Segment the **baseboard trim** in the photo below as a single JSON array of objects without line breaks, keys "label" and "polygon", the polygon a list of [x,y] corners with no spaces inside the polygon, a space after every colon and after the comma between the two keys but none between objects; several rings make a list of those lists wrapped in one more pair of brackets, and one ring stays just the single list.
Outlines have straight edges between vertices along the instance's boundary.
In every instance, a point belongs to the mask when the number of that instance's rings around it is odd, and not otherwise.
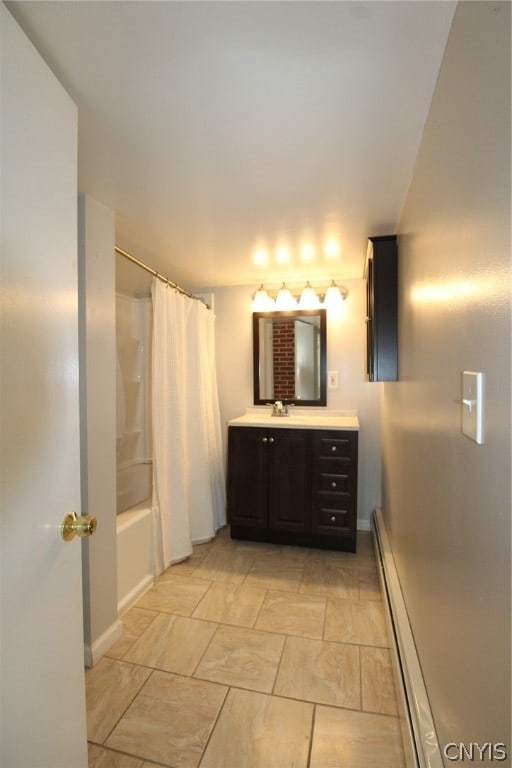
[{"label": "baseboard trim", "polygon": [[379,572],[390,633],[393,644],[395,677],[401,722],[406,765],[416,768],[443,768],[443,762],[425,685],[409,620],[381,509],[375,509],[373,516],[373,534]]},{"label": "baseboard trim", "polygon": [[152,574],[148,574],[129,592],[118,602],[118,615],[121,615],[125,612],[142,596],[146,590],[154,584],[155,578]]},{"label": "baseboard trim", "polygon": [[102,635],[90,644],[84,644],[84,662],[86,667],[93,667],[121,637],[123,632],[123,624],[118,618]]}]

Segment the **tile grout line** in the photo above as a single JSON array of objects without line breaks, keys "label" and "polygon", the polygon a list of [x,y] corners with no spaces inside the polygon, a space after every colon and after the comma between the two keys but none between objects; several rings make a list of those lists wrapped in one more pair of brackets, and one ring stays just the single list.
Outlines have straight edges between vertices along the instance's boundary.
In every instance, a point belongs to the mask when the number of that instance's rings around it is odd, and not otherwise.
[{"label": "tile grout line", "polygon": [[264,604],[268,596],[268,591],[270,591],[266,588],[262,588],[264,589],[264,595],[257,612],[253,623],[251,628],[255,630],[256,630],[256,625],[258,622]]},{"label": "tile grout line", "polygon": [[[98,745],[92,742],[87,742],[93,746],[100,746],[100,748],[117,755],[139,761],[141,766],[143,766],[145,762],[144,758],[140,758],[140,757],[131,753],[110,747],[105,747],[101,745]],[[159,768],[173,768],[168,764],[153,761],[148,763],[149,766],[156,766]]]},{"label": "tile grout line", "polygon": [[325,598],[324,614],[323,615],[322,630],[321,637],[322,641],[325,641],[325,633],[327,617],[328,601],[329,599],[327,595]]},{"label": "tile grout line", "polygon": [[284,636],[284,640],[280,656],[279,661],[276,667],[276,672],[274,678],[270,695],[275,696],[275,688],[279,674],[285,650],[289,636],[286,633]]},{"label": "tile grout line", "polygon": [[306,764],[306,768],[310,768],[311,762],[312,753],[314,736],[314,732],[316,720],[317,704],[314,704],[313,709],[311,721],[310,737],[309,741],[308,750],[308,754]]},{"label": "tile grout line", "polygon": [[218,723],[227,701],[229,695],[232,689],[232,686],[228,686],[221,706],[214,721],[207,740],[196,768],[200,768],[201,764],[203,760]]},{"label": "tile grout line", "polygon": [[198,661],[189,677],[192,679],[197,679],[201,680],[204,678],[199,677],[195,678],[195,674],[203,659],[214,639],[219,629],[223,625],[219,622],[210,622],[216,624],[216,628],[206,646]]},{"label": "tile grout line", "polygon": [[363,711],[363,673],[362,666],[361,649],[362,645],[358,645],[359,670],[359,680],[360,686],[359,684],[360,696],[359,695],[360,702],[360,710]]},{"label": "tile grout line", "polygon": [[[136,635],[134,639],[128,647],[126,648],[121,656],[115,656],[110,654],[111,649],[105,653],[105,657],[109,658],[113,660],[125,660],[125,656],[132,649],[134,645],[144,633],[151,625],[157,618],[161,611],[153,610],[154,616],[146,627],[145,626],[140,634]],[[129,610],[131,610],[137,606],[134,604]],[[123,634],[124,632],[124,624],[123,626]],[[113,647],[115,647],[116,643]]]},{"label": "tile grout line", "polygon": [[[141,684],[130,700],[129,702],[119,717],[104,739],[101,745],[107,748],[106,745],[106,741],[112,736],[113,732],[119,724],[121,720],[126,714],[128,710],[132,705],[135,699],[140,693],[142,689],[150,679],[153,675],[155,670],[152,668],[148,668],[152,670],[147,677]],[[139,668],[145,668],[140,665],[136,664],[132,662],[123,662],[129,664],[130,664]]]}]

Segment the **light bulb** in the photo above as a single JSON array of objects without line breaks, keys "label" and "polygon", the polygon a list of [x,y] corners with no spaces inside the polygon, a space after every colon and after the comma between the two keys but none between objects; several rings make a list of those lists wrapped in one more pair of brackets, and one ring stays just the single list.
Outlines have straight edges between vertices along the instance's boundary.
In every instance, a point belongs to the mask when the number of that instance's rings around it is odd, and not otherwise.
[{"label": "light bulb", "polygon": [[317,295],[314,289],[308,281],[306,285],[302,291],[299,302],[299,307],[306,309],[313,309],[318,307],[320,303]]},{"label": "light bulb", "polygon": [[331,285],[327,288],[326,293],[324,299],[324,304],[327,306],[336,306],[342,303],[342,298],[340,290],[338,286],[332,281]]},{"label": "light bulb", "polygon": [[268,293],[264,288],[262,283],[259,288],[255,293],[253,297],[252,304],[252,308],[254,312],[269,311],[274,308],[274,302]]},{"label": "light bulb", "polygon": [[292,295],[290,291],[283,281],[283,283],[277,295],[276,302],[276,308],[279,310],[284,310],[293,309],[296,305],[296,300]]}]

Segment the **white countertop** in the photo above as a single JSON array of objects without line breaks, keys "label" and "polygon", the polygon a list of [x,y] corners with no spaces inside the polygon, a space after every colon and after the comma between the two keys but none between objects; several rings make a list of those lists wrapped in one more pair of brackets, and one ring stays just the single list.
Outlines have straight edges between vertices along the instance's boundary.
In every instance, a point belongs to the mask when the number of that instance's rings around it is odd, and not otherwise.
[{"label": "white countertop", "polygon": [[245,414],[228,421],[228,426],[265,427],[281,428],[350,430],[359,431],[359,423],[356,411],[336,411],[322,410],[315,408],[309,408],[289,407],[290,415],[282,417],[272,416],[270,406],[247,408]]}]

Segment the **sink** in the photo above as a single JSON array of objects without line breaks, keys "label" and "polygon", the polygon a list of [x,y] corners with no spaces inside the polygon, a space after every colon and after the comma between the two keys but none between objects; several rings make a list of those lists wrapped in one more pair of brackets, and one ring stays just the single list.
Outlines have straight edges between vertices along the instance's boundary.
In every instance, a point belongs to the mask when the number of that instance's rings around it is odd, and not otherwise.
[{"label": "sink", "polygon": [[292,412],[288,417],[276,417],[267,412],[263,412],[247,409],[245,414],[229,421],[229,425],[236,426],[264,426],[276,428],[330,429],[359,430],[358,415],[354,412],[343,412],[337,411],[307,414],[301,413],[296,414]]}]

